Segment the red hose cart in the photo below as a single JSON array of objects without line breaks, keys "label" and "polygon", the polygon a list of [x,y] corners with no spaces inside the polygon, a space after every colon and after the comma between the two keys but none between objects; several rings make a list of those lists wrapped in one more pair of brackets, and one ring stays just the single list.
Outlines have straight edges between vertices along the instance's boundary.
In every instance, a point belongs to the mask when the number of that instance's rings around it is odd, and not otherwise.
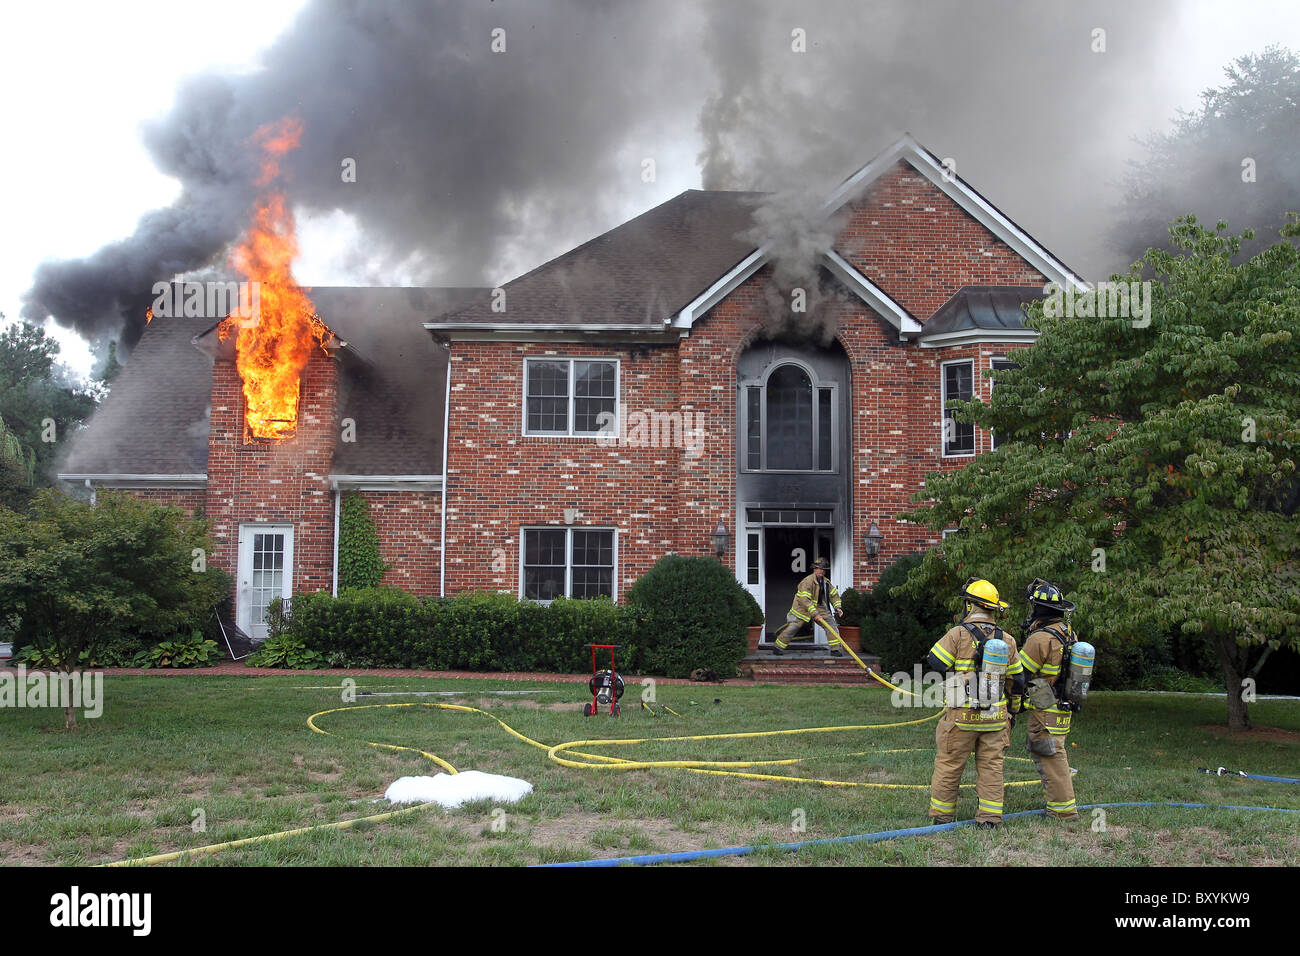
[{"label": "red hose cart", "polygon": [[[589,644],[585,646],[592,648],[592,676],[588,685],[593,697],[592,702],[584,705],[584,717],[596,715],[600,706],[608,704],[610,716],[620,716],[621,710],[618,700],[624,695],[624,680],[617,674],[614,651],[620,645],[605,645]],[[596,649],[610,649],[610,668],[598,670],[596,663]]]}]

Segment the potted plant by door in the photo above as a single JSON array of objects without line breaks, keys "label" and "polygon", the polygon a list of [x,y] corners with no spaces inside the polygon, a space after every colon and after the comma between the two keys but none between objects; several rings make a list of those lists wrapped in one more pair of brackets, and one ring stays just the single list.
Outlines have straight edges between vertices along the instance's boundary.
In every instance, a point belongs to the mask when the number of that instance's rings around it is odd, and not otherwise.
[{"label": "potted plant by door", "polygon": [[756,600],[746,589],[745,593],[749,610],[749,616],[747,634],[749,652],[756,653],[764,635],[764,613]]},{"label": "potted plant by door", "polygon": [[841,596],[841,605],[844,612],[837,625],[842,638],[848,647],[856,652],[861,652],[860,623],[863,605],[865,599],[852,588],[847,588]]}]

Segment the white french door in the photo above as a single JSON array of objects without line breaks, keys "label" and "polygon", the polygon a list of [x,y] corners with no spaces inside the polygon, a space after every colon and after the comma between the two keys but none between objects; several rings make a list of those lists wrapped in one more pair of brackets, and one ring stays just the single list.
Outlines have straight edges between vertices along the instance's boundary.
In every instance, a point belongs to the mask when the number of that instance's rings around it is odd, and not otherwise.
[{"label": "white french door", "polygon": [[267,636],[266,615],[267,607],[275,597],[287,599],[291,596],[293,571],[293,526],[286,524],[242,524],[239,530],[239,547],[237,621],[241,629],[255,640],[264,640]]}]

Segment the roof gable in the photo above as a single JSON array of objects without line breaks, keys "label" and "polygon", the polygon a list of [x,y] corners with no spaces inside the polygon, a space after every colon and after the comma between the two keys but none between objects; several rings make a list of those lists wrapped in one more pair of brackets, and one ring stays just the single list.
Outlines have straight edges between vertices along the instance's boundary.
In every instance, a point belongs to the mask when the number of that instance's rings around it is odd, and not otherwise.
[{"label": "roof gable", "polygon": [[822,208],[830,216],[846,205],[862,197],[876,181],[900,161],[905,162],[928,180],[954,203],[1051,281],[1063,286],[1085,287],[1077,274],[998,209],[910,135],[905,134],[842,182]]}]

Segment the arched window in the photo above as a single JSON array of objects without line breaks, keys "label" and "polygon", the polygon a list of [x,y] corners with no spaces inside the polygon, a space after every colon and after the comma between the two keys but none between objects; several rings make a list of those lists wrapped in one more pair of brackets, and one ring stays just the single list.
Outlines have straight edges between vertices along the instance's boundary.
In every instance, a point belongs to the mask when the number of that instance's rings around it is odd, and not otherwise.
[{"label": "arched window", "polygon": [[834,467],[833,442],[833,386],[822,386],[814,381],[808,370],[799,364],[785,363],[772,370],[763,384],[746,385],[746,469],[756,471],[832,471]]}]

